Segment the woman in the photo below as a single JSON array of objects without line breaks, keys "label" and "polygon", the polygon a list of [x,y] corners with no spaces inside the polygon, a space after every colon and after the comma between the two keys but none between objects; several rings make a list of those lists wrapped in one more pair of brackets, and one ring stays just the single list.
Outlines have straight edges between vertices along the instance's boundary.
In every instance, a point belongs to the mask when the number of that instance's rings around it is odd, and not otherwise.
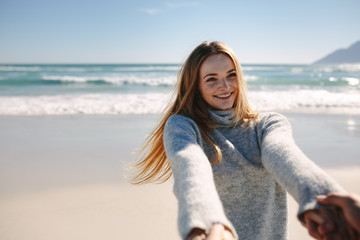
[{"label": "woman", "polygon": [[342,234],[343,229],[338,226],[334,232],[334,222],[330,220],[337,212],[333,209],[321,209],[316,200],[317,195],[325,195],[331,192],[343,192],[344,190],[304,155],[293,141],[290,124],[282,115],[275,113],[267,113],[259,114],[251,109],[246,96],[246,86],[240,65],[233,51],[221,42],[204,42],[194,49],[179,72],[176,99],[165,113],[157,128],[151,134],[142,149],[141,161],[135,166],[140,170],[132,182],[136,183],[155,182],[164,182],[174,175],[174,192],[178,200],[179,209],[178,226],[182,239],[238,239],[278,239],[287,239],[287,223],[286,190],[299,202],[298,218],[308,229],[310,234],[319,239],[327,234]]}]

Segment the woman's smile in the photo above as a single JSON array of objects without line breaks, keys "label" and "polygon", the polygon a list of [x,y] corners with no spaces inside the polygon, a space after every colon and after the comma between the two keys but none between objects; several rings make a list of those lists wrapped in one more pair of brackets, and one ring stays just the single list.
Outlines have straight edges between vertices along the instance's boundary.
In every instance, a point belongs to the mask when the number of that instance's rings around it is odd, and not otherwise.
[{"label": "woman's smile", "polygon": [[226,100],[227,99],[234,93],[227,93],[229,94],[215,95],[215,97]]}]

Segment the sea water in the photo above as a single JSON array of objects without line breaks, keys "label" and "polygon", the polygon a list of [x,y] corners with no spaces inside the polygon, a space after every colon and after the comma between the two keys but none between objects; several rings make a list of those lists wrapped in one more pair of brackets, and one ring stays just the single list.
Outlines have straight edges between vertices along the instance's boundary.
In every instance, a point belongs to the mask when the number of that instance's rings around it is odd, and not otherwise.
[{"label": "sea water", "polygon": [[[1,64],[0,69],[0,115],[48,115],[101,114],[105,115],[122,114],[157,114],[162,112],[172,98],[176,85],[180,64],[93,64],[89,65],[79,64],[45,65],[40,64],[28,65]],[[248,85],[248,96],[251,106],[260,111],[274,111],[302,113],[329,113],[352,114],[360,115],[360,64],[306,65],[270,65],[244,64],[242,68],[244,77]]]}]

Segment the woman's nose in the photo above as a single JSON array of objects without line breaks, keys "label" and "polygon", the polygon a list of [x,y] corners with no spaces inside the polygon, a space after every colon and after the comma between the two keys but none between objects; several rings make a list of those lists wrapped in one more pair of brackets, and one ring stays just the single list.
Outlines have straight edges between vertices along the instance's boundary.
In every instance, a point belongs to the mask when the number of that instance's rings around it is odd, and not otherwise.
[{"label": "woman's nose", "polygon": [[226,78],[222,78],[221,81],[221,88],[227,89],[228,88],[229,88],[228,82],[227,82]]}]

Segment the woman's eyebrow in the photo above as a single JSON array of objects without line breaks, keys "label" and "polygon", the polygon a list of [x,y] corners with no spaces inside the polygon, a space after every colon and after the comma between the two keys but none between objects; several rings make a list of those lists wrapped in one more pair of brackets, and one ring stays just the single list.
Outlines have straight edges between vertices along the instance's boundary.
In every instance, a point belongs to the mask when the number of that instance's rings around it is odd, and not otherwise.
[{"label": "woman's eyebrow", "polygon": [[[215,76],[218,74],[216,73],[208,73],[210,74],[206,74],[203,78],[205,78],[209,76]],[[227,72],[228,73],[235,71],[235,69],[232,69]]]},{"label": "woman's eyebrow", "polygon": [[218,74],[214,73],[208,73],[210,74],[206,74],[203,78],[205,78],[209,76],[216,76]]}]

